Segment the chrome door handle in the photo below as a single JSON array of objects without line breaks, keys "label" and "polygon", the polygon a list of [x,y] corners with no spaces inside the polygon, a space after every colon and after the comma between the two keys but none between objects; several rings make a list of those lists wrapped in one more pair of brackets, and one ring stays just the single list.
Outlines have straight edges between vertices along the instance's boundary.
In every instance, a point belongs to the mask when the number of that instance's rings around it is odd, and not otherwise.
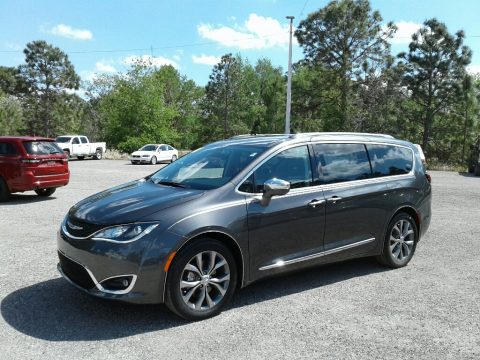
[{"label": "chrome door handle", "polygon": [[332,196],[334,197],[329,197],[331,198],[327,199],[327,201],[335,204],[337,201],[342,200],[342,198],[338,196]]},{"label": "chrome door handle", "polygon": [[319,200],[315,199],[308,203],[308,204],[310,207],[315,208],[320,205],[324,204],[326,201],[323,199]]}]

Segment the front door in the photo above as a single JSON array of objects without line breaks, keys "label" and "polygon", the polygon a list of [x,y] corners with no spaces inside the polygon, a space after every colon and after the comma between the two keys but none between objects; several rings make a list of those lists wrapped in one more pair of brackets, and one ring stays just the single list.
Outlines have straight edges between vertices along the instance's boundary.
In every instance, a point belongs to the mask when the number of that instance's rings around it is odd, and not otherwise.
[{"label": "front door", "polygon": [[[306,145],[302,145],[282,151],[271,158],[259,167],[247,181],[253,182],[253,192],[257,195],[252,195],[250,200],[247,195],[250,261],[250,269],[252,277],[256,278],[285,269],[289,269],[306,256],[322,252],[323,243],[325,216],[324,197],[321,189],[317,186],[313,187],[313,177],[309,149]],[[272,197],[269,202],[262,201],[263,183],[272,178],[281,179],[290,182],[291,190],[285,195]]]}]

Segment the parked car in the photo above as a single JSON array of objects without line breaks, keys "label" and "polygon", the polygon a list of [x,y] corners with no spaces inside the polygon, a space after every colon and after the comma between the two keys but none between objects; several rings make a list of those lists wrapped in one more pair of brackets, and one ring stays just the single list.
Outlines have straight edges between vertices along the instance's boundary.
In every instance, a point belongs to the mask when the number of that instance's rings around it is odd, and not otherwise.
[{"label": "parked car", "polygon": [[210,144],[185,156],[147,177],[118,186],[84,199],[71,208],[62,223],[58,235],[59,272],[72,284],[88,293],[99,297],[137,303],[165,303],[174,312],[187,319],[198,320],[218,314],[231,298],[235,290],[262,278],[311,266],[360,257],[375,256],[381,263],[393,268],[404,267],[411,260],[418,242],[429,226],[431,215],[431,187],[417,147],[408,142],[395,139],[389,136],[340,133],[319,133],[290,135],[244,136]]},{"label": "parked car", "polygon": [[154,165],[158,162],[165,162],[163,161],[173,162],[178,159],[178,151],[170,145],[164,144],[147,144],[138,150],[132,153],[129,158],[132,164],[147,163]]},{"label": "parked car", "polygon": [[471,147],[468,169],[469,173],[473,173],[477,176],[480,176],[480,137],[478,137],[474,144]]},{"label": "parked car", "polygon": [[50,196],[55,192],[56,188],[67,185],[69,181],[69,174],[68,162],[66,157],[62,150],[58,147],[53,139],[38,137],[6,137],[2,136],[0,139],[0,201],[4,201],[8,199],[11,193],[33,190],[40,196]]},{"label": "parked car", "polygon": [[102,159],[103,155],[106,150],[106,142],[99,142],[91,143],[87,137],[82,135],[64,135],[56,138],[55,140],[60,148],[66,153],[68,157],[77,157],[80,161],[86,157],[91,157],[98,160]]}]

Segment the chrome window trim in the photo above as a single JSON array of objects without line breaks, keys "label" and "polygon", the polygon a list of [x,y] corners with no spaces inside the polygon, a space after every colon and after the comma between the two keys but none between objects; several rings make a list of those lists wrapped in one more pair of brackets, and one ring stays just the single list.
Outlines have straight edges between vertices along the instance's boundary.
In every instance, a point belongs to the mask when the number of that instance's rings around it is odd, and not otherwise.
[{"label": "chrome window trim", "polygon": [[[62,250],[58,250],[62,255],[81,266],[86,270],[94,284],[97,289],[102,292],[110,294],[123,295],[129,293],[133,288],[135,284],[137,279],[137,275],[133,274],[124,274],[108,277],[104,279],[99,282],[95,277],[92,272],[89,268],[78,261],[65,254]],[[110,279],[118,277],[126,277],[128,276],[132,277],[132,280],[130,284],[126,289],[122,290],[109,290],[104,288],[101,283]],[[63,277],[67,279],[70,282],[77,286],[79,286],[70,279],[61,269],[61,267],[58,267]]]},{"label": "chrome window trim", "polygon": [[239,194],[252,197],[261,196],[263,193],[251,193],[239,191],[239,188],[255,171],[267,161],[282,151],[295,147],[304,145],[331,144],[361,144],[366,145],[370,144],[375,145],[386,145],[400,147],[410,150],[412,157],[412,170],[406,174],[383,176],[373,178],[340,182],[338,183],[314,185],[290,190],[288,194],[281,196],[283,197],[292,196],[322,190],[332,190],[336,188],[340,188],[358,186],[373,183],[388,181],[400,180],[406,178],[414,177],[415,169],[415,155],[413,149],[409,146],[387,142],[371,141],[327,140],[319,140],[315,141],[311,141],[299,142],[285,146],[275,150],[251,169],[247,174],[238,184],[235,188],[235,192]]},{"label": "chrome window trim", "polygon": [[371,238],[363,240],[333,249],[313,254],[292,259],[284,261],[280,259],[275,262],[275,263],[261,267],[258,270],[262,271],[282,267],[297,263],[315,259],[332,254],[346,250],[363,245],[373,242],[376,238]]}]

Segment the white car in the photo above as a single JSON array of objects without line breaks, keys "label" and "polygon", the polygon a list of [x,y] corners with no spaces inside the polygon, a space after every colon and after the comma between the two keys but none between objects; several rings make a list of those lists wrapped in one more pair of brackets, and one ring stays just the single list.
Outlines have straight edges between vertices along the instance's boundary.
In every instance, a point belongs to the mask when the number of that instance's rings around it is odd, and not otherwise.
[{"label": "white car", "polygon": [[178,157],[178,151],[170,145],[164,144],[147,144],[137,151],[133,152],[129,158],[132,164],[149,163],[154,165],[158,162],[162,162],[166,161],[171,162],[175,161]]}]

